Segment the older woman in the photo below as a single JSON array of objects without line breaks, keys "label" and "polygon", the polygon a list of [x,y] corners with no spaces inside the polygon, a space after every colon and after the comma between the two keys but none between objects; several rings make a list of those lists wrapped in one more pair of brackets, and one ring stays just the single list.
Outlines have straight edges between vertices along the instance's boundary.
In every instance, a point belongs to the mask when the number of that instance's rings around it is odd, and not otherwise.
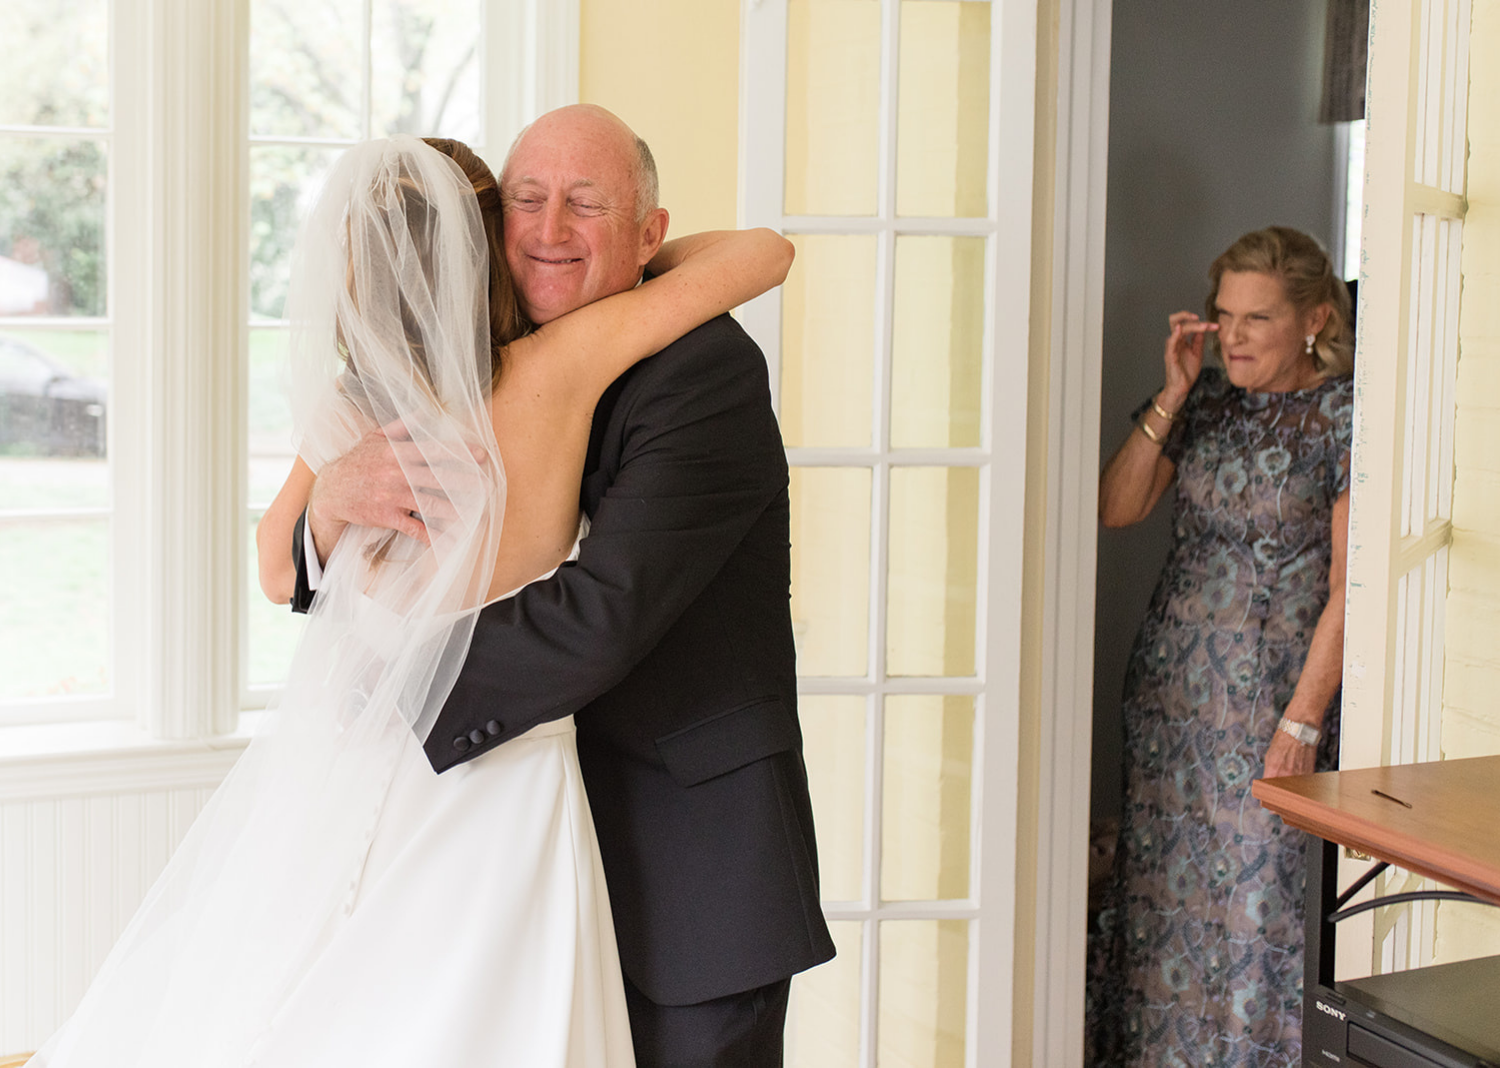
[{"label": "older woman", "polygon": [[[1100,513],[1106,527],[1127,526],[1147,517],[1175,480],[1174,542],[1131,655],[1124,698],[1124,809],[1113,885],[1091,943],[1089,998],[1092,1063],[1100,1065],[1300,1065],[1303,839],[1251,800],[1251,778],[1313,771],[1319,754],[1334,753],[1341,663],[1352,400],[1349,296],[1317,242],[1296,230],[1274,227],[1244,235],[1212,263],[1205,319],[1184,310],[1170,316],[1162,389],[1138,410],[1134,427],[1101,476]],[[1214,337],[1224,368],[1204,367],[1204,344]]]}]

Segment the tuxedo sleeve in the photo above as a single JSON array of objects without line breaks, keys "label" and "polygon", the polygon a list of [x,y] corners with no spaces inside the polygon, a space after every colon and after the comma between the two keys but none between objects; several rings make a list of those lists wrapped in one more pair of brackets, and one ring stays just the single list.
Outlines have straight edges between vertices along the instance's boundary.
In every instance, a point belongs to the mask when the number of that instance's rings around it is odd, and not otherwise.
[{"label": "tuxedo sleeve", "polygon": [[297,520],[294,527],[292,551],[296,572],[296,579],[291,604],[293,612],[305,613],[310,610],[316,592],[310,586],[308,563],[306,557],[306,539],[305,535],[306,509]]},{"label": "tuxedo sleeve", "polygon": [[623,434],[618,469],[596,507],[577,562],[480,612],[466,663],[424,746],[432,766],[439,772],[478,755],[541,722],[571,714],[622,680],[710,583],[764,511],[786,491],[788,474],[784,450],[771,408],[764,356],[733,321],[724,316],[634,368],[609,423]]}]

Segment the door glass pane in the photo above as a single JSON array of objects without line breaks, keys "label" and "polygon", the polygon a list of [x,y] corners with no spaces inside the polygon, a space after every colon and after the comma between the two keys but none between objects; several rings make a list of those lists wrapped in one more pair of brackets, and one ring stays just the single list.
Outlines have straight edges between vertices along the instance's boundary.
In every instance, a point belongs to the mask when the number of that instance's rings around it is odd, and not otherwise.
[{"label": "door glass pane", "polygon": [[871,310],[875,297],[877,246],[874,236],[826,235],[792,235],[797,257],[782,292],[782,350],[780,422],[787,446],[868,446],[871,442],[875,318]]},{"label": "door glass pane", "polygon": [[882,922],[879,927],[880,953],[877,1031],[877,1064],[883,1068],[918,1066],[925,1068],[962,1068],[965,1062],[965,1048],[969,923],[962,920],[903,920]]},{"label": "door glass pane", "polygon": [[104,144],[89,140],[13,137],[0,137],[0,315],[81,316],[97,317],[105,315],[106,293],[105,251],[106,155]]},{"label": "door glass pane", "polygon": [[785,213],[791,215],[873,215],[877,212],[881,33],[881,4],[876,0],[790,0],[787,11],[787,52],[785,176]]},{"label": "door glass pane", "polygon": [[[789,1068],[855,1068],[859,1063],[860,1027],[860,978],[862,970],[862,924],[856,921],[833,921],[828,924],[837,953],[833,960],[801,974],[793,981],[786,1030],[786,1062]],[[820,827],[820,849],[823,835]]]},{"label": "door glass pane", "polygon": [[863,839],[866,756],[866,701],[860,696],[806,695],[799,696],[799,715],[804,737],[804,751],[817,831],[819,873],[823,900],[850,901],[862,898]]},{"label": "door glass pane", "polygon": [[250,148],[250,304],[252,318],[281,318],[289,280],[291,256],[303,217],[315,198],[319,184],[341,150],[299,146],[255,145]]},{"label": "door glass pane", "polygon": [[0,512],[0,650],[4,650],[5,669],[0,672],[0,701],[67,695],[100,694],[109,690],[108,661],[109,650],[108,519],[8,519]]},{"label": "door glass pane", "polygon": [[109,507],[110,497],[106,455],[107,369],[107,337],[105,331],[7,327],[0,327],[0,509],[20,511]]},{"label": "door glass pane", "polygon": [[0,65],[0,125],[32,125],[66,127],[104,127],[108,121],[108,0],[6,0],[0,7],[0,43],[4,43],[4,58]]},{"label": "door glass pane", "polygon": [[868,670],[870,497],[872,472],[867,468],[832,468],[792,467],[790,476],[792,559],[791,607],[799,674],[806,676],[864,676]]},{"label": "door glass pane", "polygon": [[251,135],[356,140],[364,137],[362,76],[366,54],[364,23],[365,4],[360,0],[252,0],[249,56],[250,76],[250,129]]},{"label": "door glass pane", "polygon": [[891,442],[894,447],[979,447],[985,303],[985,238],[976,237],[902,236],[897,238],[891,397]]},{"label": "door glass pane", "polygon": [[480,133],[480,83],[477,51],[481,35],[482,19],[478,0],[378,0],[372,5],[371,50],[371,136],[386,136],[397,133],[454,138],[477,145]]},{"label": "door glass pane", "polygon": [[973,755],[974,701],[970,696],[900,695],[885,698],[883,753],[882,841],[880,898],[887,901],[963,899],[969,894],[970,791]]},{"label": "door glass pane", "polygon": [[905,0],[901,4],[896,194],[898,214],[906,216],[973,217],[987,214],[987,182],[991,3],[972,0]]},{"label": "door glass pane", "polygon": [[897,467],[891,470],[889,563],[887,621],[887,673],[896,676],[971,676],[975,669],[975,657],[979,473],[977,468]]},{"label": "door glass pane", "polygon": [[271,604],[261,591],[258,581],[255,532],[260,517],[258,513],[251,513],[249,527],[247,591],[249,640],[249,661],[246,681],[251,686],[275,684],[285,679],[292,653],[301,635],[306,616],[294,612],[286,605]]}]

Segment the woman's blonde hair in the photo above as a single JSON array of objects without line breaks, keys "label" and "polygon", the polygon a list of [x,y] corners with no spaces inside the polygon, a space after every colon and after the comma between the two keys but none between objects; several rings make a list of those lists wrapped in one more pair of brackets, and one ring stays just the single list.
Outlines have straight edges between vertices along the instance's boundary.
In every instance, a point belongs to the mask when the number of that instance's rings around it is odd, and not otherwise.
[{"label": "woman's blonde hair", "polygon": [[1316,240],[1301,231],[1286,227],[1273,226],[1245,234],[1214,260],[1209,270],[1211,289],[1206,301],[1206,320],[1217,321],[1217,297],[1224,272],[1254,272],[1278,277],[1287,297],[1300,315],[1324,303],[1330,308],[1329,317],[1314,339],[1313,364],[1320,373],[1336,377],[1352,372],[1354,343],[1350,297],[1345,283],[1335,275],[1327,254]]}]

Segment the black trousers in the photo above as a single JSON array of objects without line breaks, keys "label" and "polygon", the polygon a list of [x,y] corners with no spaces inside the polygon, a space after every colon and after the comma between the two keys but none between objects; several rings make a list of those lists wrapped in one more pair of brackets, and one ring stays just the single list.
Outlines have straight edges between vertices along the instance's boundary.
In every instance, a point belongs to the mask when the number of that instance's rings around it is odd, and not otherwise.
[{"label": "black trousers", "polygon": [[626,979],[625,988],[637,1068],[779,1068],[783,1065],[784,1031],[791,979],[721,998],[686,1006],[658,1006]]}]

